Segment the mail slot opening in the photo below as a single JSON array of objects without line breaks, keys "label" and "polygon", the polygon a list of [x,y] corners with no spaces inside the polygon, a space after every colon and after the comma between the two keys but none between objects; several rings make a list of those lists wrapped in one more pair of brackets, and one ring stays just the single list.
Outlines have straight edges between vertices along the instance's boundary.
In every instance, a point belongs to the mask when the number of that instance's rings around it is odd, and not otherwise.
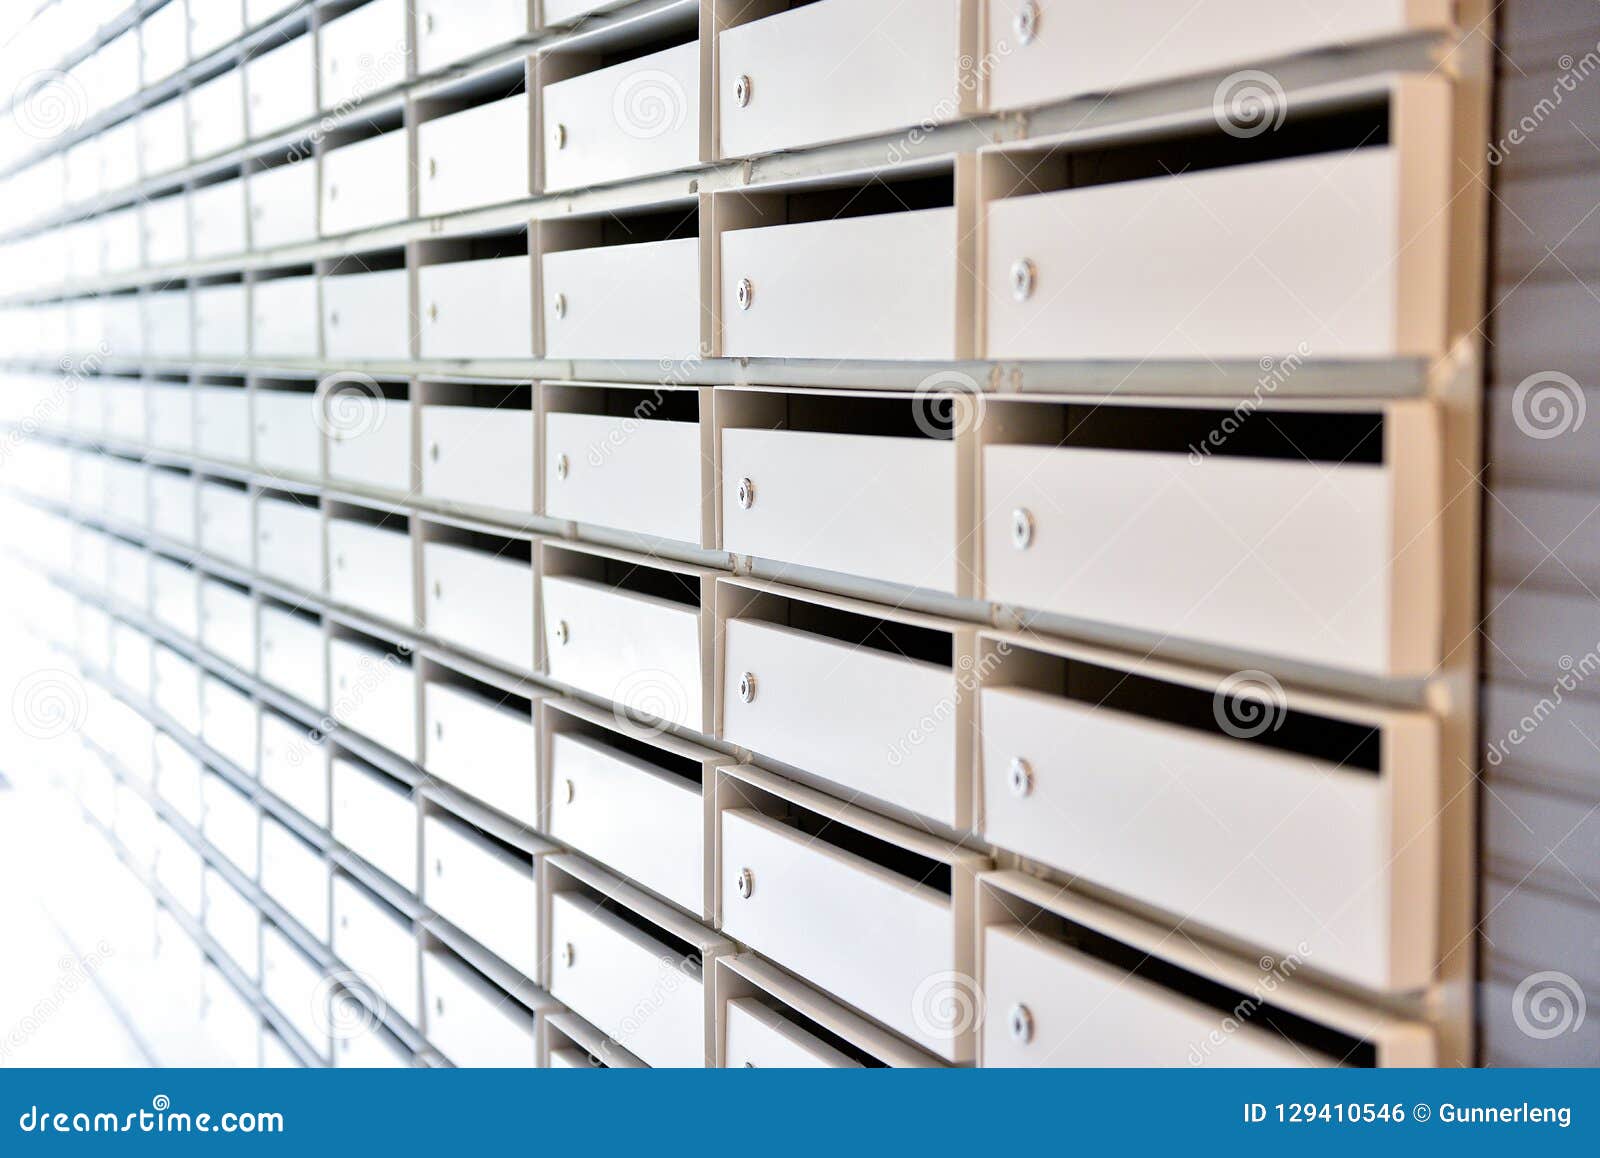
[{"label": "mail slot opening", "polygon": [[620,591],[662,599],[696,609],[701,605],[699,575],[639,563],[636,559],[564,550],[551,543],[548,550],[545,574],[567,576],[588,580]]},{"label": "mail slot opening", "polygon": [[324,144],[325,150],[332,150],[390,132],[403,131],[403,106],[397,103],[388,107],[364,111],[360,114],[340,122],[325,135]]},{"label": "mail slot opening", "polygon": [[426,381],[421,384],[422,400],[425,406],[444,406],[481,409],[487,411],[530,412],[532,408],[532,389],[529,383]]},{"label": "mail slot opening", "polygon": [[955,388],[947,392],[868,396],[837,392],[815,393],[757,390],[729,391],[716,401],[721,410],[723,428],[745,428],[944,441],[953,441],[959,432],[973,428],[980,416],[972,393]]},{"label": "mail slot opening", "polygon": [[595,415],[637,421],[698,423],[701,417],[699,391],[694,388],[674,388],[666,385],[635,387],[584,384],[580,385],[545,384],[544,395],[547,412]]},{"label": "mail slot opening", "polygon": [[557,895],[564,893],[580,895],[594,902],[598,908],[610,914],[661,945],[679,959],[682,965],[698,977],[704,966],[701,949],[690,941],[671,932],[617,899],[569,876],[557,891]]},{"label": "mail slot opening", "polygon": [[194,180],[190,190],[197,190],[231,181],[237,180],[241,175],[241,168],[237,165],[230,165],[206,172]]},{"label": "mail slot opening", "polygon": [[724,780],[724,787],[733,787],[730,800],[747,799],[760,813],[808,838],[808,842],[828,846],[875,865],[909,881],[948,896],[952,895],[954,879],[952,865],[855,827],[846,815],[820,813],[796,802],[744,781]]},{"label": "mail slot opening", "polygon": [[951,208],[956,204],[956,180],[953,168],[944,165],[930,170],[926,167],[909,167],[911,172],[893,171],[857,179],[824,181],[814,184],[797,185],[769,193],[730,193],[725,196],[746,199],[759,215],[750,225],[801,224],[896,214],[922,210]]},{"label": "mail slot opening", "polygon": [[332,259],[325,264],[322,272],[324,277],[335,277],[360,275],[389,270],[402,270],[406,268],[406,256],[404,248],[386,248],[355,254],[351,254]]},{"label": "mail slot opening", "polygon": [[[1053,941],[1234,1020],[1257,1031],[1281,1037],[1300,1050],[1314,1052],[1343,1066],[1374,1069],[1377,1063],[1377,1044],[1264,999],[1272,992],[1263,986],[1250,993],[1194,972],[1142,946],[1131,945],[1045,909],[1008,897],[1005,901],[1008,919],[1019,922],[1031,936]],[[1291,967],[1289,958],[1271,965],[1275,986],[1281,985]]]},{"label": "mail slot opening", "polygon": [[418,122],[422,123],[523,94],[527,91],[526,70],[523,60],[519,59],[432,90],[415,101],[414,106]]},{"label": "mail slot opening", "polygon": [[427,240],[418,243],[418,266],[525,256],[529,253],[528,233],[525,228],[519,227],[515,229],[440,240]]},{"label": "mail slot opening", "polygon": [[875,1056],[764,990],[758,990],[743,999],[754,1001],[864,1068],[889,1068],[888,1063]]},{"label": "mail slot opening", "polygon": [[330,521],[354,524],[388,530],[403,535],[409,533],[409,518],[405,512],[336,501],[330,501],[326,504]]},{"label": "mail slot opening", "polygon": [[318,384],[314,379],[300,378],[259,377],[253,380],[256,391],[260,394],[267,394],[275,397],[297,395],[303,398],[306,407],[305,416],[309,422],[314,415],[313,400]]},{"label": "mail slot opening", "polygon": [[1079,449],[1149,452],[1188,456],[1193,460],[1237,458],[1361,466],[1384,465],[1387,459],[1386,420],[1383,412],[1263,407],[1254,399],[1230,407],[1146,406],[1100,406],[1089,404],[1003,403],[1009,416],[1008,430],[1027,432],[995,436],[993,444],[1022,444]]},{"label": "mail slot opening", "polygon": [[954,663],[955,640],[949,632],[912,623],[858,613],[823,604],[766,593],[754,601],[740,617],[774,623],[848,644],[908,659],[920,660],[948,667]]},{"label": "mail slot opening", "polygon": [[422,524],[425,542],[451,545],[475,551],[489,557],[506,561],[531,565],[533,549],[532,540],[509,537],[445,523],[429,521]]},{"label": "mail slot opening", "polygon": [[315,268],[309,262],[296,265],[275,265],[262,269],[252,270],[248,276],[250,283],[277,281],[287,277],[312,277],[316,272]]},{"label": "mail slot opening", "polygon": [[995,640],[985,640],[980,671],[994,673],[987,686],[1020,686],[1099,709],[1140,717],[1226,740],[1324,761],[1349,771],[1382,774],[1383,735],[1379,727],[1294,706],[1274,681],[1239,679],[1211,686],[1195,686],[1075,658],[1006,645],[1003,653]]},{"label": "mail slot opening", "polygon": [[1391,140],[1391,108],[1386,98],[1376,103],[1296,114],[1291,112],[1271,133],[1221,133],[1208,124],[1205,131],[1155,139],[1106,143],[1065,143],[986,154],[986,178],[993,196],[1027,195],[1147,179],[1168,178],[1207,170],[1387,146]]},{"label": "mail slot opening", "polygon": [[691,5],[688,10],[668,11],[651,20],[641,20],[601,29],[590,35],[576,35],[546,54],[541,64],[546,71],[547,85],[661,52],[681,45],[697,43],[699,36],[698,14]]},{"label": "mail slot opening", "polygon": [[699,791],[703,785],[703,764],[697,760],[641,739],[622,731],[612,729],[579,717],[562,713],[560,734],[578,737],[599,747],[640,761],[655,769],[689,782]]}]

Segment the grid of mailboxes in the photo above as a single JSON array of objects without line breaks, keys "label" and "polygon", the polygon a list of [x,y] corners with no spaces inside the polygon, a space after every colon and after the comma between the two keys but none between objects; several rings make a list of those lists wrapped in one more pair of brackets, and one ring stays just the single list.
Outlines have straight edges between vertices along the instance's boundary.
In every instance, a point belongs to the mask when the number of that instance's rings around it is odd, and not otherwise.
[{"label": "grid of mailboxes", "polygon": [[[135,1018],[196,1024],[217,1058],[238,1064],[742,1065],[1412,1064],[1439,1056],[1425,998],[1437,975],[1439,717],[1382,694],[1440,662],[1440,428],[1433,402],[1393,381],[1444,353],[1451,78],[1443,71],[1362,71],[1362,48],[1449,34],[1447,2],[1346,2],[1331,13],[1264,0],[1116,6],[1060,0],[317,1],[59,0],[6,51],[62,65],[18,89],[0,145],[2,519],[36,629],[53,634],[89,702],[69,764],[86,817],[114,849],[140,951],[110,964]],[[1356,367],[1321,392],[1285,388],[1327,362]],[[1181,8],[1185,32],[1153,42],[1147,9]]]}]

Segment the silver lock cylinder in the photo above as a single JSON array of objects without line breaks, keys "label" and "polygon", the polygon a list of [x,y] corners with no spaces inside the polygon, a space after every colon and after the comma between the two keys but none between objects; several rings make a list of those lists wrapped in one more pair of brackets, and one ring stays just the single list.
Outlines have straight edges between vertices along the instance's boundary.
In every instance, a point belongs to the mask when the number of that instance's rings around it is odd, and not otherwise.
[{"label": "silver lock cylinder", "polygon": [[571,941],[565,943],[562,950],[561,957],[564,965],[569,968],[575,964],[575,947]]},{"label": "silver lock cylinder", "polygon": [[554,296],[552,305],[553,311],[557,318],[565,318],[567,310],[567,303],[564,294],[558,293]]},{"label": "silver lock cylinder", "polygon": [[736,78],[734,85],[734,98],[737,106],[741,108],[748,107],[753,95],[753,82],[749,76],[742,74]]},{"label": "silver lock cylinder", "polygon": [[736,492],[738,504],[743,509],[750,510],[755,500],[755,488],[752,480],[746,477],[739,481]]},{"label": "silver lock cylinder", "polygon": [[555,462],[555,472],[559,480],[564,480],[568,477],[570,469],[570,462],[568,458],[565,454],[559,454]]},{"label": "silver lock cylinder", "polygon": [[570,631],[568,623],[564,620],[560,620],[555,626],[554,631],[554,635],[558,643],[562,645],[566,645],[570,638]]},{"label": "silver lock cylinder", "polygon": [[737,893],[743,898],[747,899],[753,894],[753,874],[749,868],[742,868],[735,881]]},{"label": "silver lock cylinder", "polygon": [[1013,264],[1010,275],[1012,297],[1018,302],[1026,301],[1033,295],[1037,276],[1035,264],[1029,259],[1023,258]]},{"label": "silver lock cylinder", "polygon": [[1026,508],[1015,508],[1011,516],[1011,537],[1014,547],[1019,550],[1027,550],[1031,545],[1034,538],[1034,518]]},{"label": "silver lock cylinder", "polygon": [[553,150],[563,150],[567,142],[567,131],[565,125],[558,122],[552,126],[550,133],[550,142]]},{"label": "silver lock cylinder", "polygon": [[744,672],[741,676],[738,689],[741,700],[747,704],[753,702],[757,691],[757,680],[753,673]]},{"label": "silver lock cylinder", "polygon": [[1014,757],[1010,763],[1008,777],[1010,788],[1013,795],[1020,798],[1029,796],[1033,790],[1034,784],[1034,775],[1030,762],[1021,757]]},{"label": "silver lock cylinder", "polygon": [[1034,1021],[1030,1010],[1025,1004],[1019,1003],[1012,1007],[1008,1016],[1009,1031],[1013,1040],[1025,1044],[1032,1041],[1034,1033]]},{"label": "silver lock cylinder", "polygon": [[753,285],[750,279],[744,278],[737,283],[736,292],[737,303],[742,310],[749,310],[753,302]]},{"label": "silver lock cylinder", "polygon": [[1025,0],[1013,17],[1013,29],[1019,45],[1030,45],[1037,37],[1041,15],[1038,4],[1033,0]]}]

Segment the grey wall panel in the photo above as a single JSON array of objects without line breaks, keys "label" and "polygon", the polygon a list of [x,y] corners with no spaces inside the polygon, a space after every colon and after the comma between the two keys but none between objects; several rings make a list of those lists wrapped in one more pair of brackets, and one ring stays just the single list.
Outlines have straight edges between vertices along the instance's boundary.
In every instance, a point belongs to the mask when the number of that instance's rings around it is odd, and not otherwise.
[{"label": "grey wall panel", "polygon": [[1481,718],[1483,749],[1480,1053],[1484,1063],[1498,1065],[1600,1065],[1600,184],[1595,126],[1600,121],[1600,5],[1588,0],[1513,0],[1501,7],[1495,162],[1495,260],[1488,327],[1491,343],[1486,434],[1485,678]]}]

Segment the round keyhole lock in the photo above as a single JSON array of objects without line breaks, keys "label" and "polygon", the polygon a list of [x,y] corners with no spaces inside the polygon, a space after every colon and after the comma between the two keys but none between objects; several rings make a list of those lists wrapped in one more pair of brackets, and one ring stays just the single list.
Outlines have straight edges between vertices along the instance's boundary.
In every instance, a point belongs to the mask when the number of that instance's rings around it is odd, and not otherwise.
[{"label": "round keyhole lock", "polygon": [[569,778],[564,780],[563,796],[566,803],[572,803],[575,797],[575,782]]},{"label": "round keyhole lock", "polygon": [[430,34],[434,32],[435,28],[435,15],[431,12],[425,14],[424,24],[425,26],[425,32]]},{"label": "round keyhole lock", "polygon": [[564,149],[567,142],[567,130],[564,124],[558,122],[552,126],[550,134],[551,147],[556,150]]},{"label": "round keyhole lock", "polygon": [[1011,517],[1011,537],[1014,547],[1019,550],[1024,550],[1030,547],[1034,537],[1034,521],[1030,512],[1022,508],[1013,509]]},{"label": "round keyhole lock", "polygon": [[435,735],[436,741],[442,742],[443,734],[443,730],[442,721],[436,721],[435,726]]},{"label": "round keyhole lock", "polygon": [[1033,1016],[1026,1005],[1020,1003],[1012,1007],[1008,1016],[1009,1031],[1012,1039],[1020,1043],[1026,1043],[1032,1040],[1034,1029]]},{"label": "round keyhole lock", "polygon": [[564,965],[569,968],[573,967],[575,960],[575,946],[569,941],[564,944],[561,955],[561,959]]},{"label": "round keyhole lock", "polygon": [[741,700],[747,704],[753,702],[757,692],[757,680],[753,673],[744,672],[741,676],[738,689]]},{"label": "round keyhole lock", "polygon": [[740,507],[747,510],[751,508],[755,500],[755,488],[752,480],[747,477],[741,479],[737,487],[737,500]]},{"label": "round keyhole lock", "polygon": [[440,458],[440,446],[436,441],[430,444],[429,452],[431,461],[438,462]]},{"label": "round keyhole lock", "polygon": [[567,310],[567,303],[564,294],[558,293],[554,296],[552,305],[553,311],[557,318],[565,318]]},{"label": "round keyhole lock", "polygon": [[442,859],[436,858],[434,866],[436,877],[442,877],[443,873],[443,866]]},{"label": "round keyhole lock", "polygon": [[738,282],[736,290],[736,299],[739,306],[742,310],[750,310],[753,300],[753,283],[746,277]]},{"label": "round keyhole lock", "polygon": [[558,479],[564,480],[568,477],[570,469],[570,463],[568,457],[564,454],[559,454],[555,463],[555,469]]},{"label": "round keyhole lock", "polygon": [[442,581],[436,580],[433,586],[433,593],[436,600],[442,599]]},{"label": "round keyhole lock", "polygon": [[430,321],[435,323],[438,321],[439,311],[436,303],[430,303],[428,310],[428,314]]},{"label": "round keyhole lock", "polygon": [[1023,258],[1014,263],[1011,269],[1011,290],[1014,300],[1021,302],[1028,300],[1034,292],[1036,281],[1036,267],[1030,259]]},{"label": "round keyhole lock", "polygon": [[1025,758],[1017,757],[1010,762],[1008,779],[1012,794],[1020,798],[1029,796],[1033,790],[1034,782],[1034,775],[1030,764]]},{"label": "round keyhole lock", "polygon": [[442,997],[436,997],[435,1006],[436,1014],[442,1017],[444,1013],[444,1003]]},{"label": "round keyhole lock", "polygon": [[428,163],[428,175],[431,180],[437,177],[437,159],[430,157]]},{"label": "round keyhole lock", "polygon": [[741,75],[736,78],[734,86],[734,95],[737,106],[742,108],[749,106],[753,93],[753,83],[749,75]]},{"label": "round keyhole lock", "polygon": [[565,645],[569,642],[570,636],[570,631],[568,623],[564,620],[560,620],[556,625],[554,631],[555,637],[559,644]]},{"label": "round keyhole lock", "polygon": [[753,894],[753,875],[750,869],[744,867],[739,873],[735,883],[738,894],[743,898],[747,899]]},{"label": "round keyhole lock", "polygon": [[329,321],[331,326],[338,327],[340,320],[340,316],[337,310],[330,311]]},{"label": "round keyhole lock", "polygon": [[330,201],[337,199],[338,193],[338,185],[330,183],[328,193]]},{"label": "round keyhole lock", "polygon": [[1038,5],[1032,0],[1027,0],[1019,9],[1013,18],[1013,27],[1019,44],[1024,45],[1032,43],[1037,36],[1040,17]]}]

